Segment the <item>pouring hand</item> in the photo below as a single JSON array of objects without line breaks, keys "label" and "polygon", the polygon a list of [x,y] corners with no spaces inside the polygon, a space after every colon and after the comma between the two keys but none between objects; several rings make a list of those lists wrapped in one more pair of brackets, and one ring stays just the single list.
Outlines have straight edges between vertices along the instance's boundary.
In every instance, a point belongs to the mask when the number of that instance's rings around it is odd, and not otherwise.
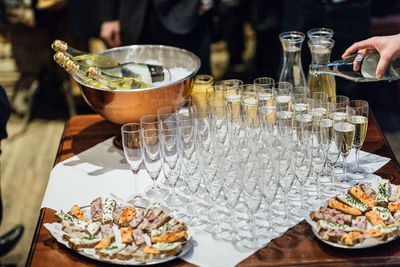
[{"label": "pouring hand", "polygon": [[[346,50],[342,56],[342,58],[345,58],[352,54],[352,53],[357,52],[366,56],[373,51],[377,51],[380,55],[380,59],[377,66],[376,75],[378,79],[382,78],[390,62],[400,56],[400,34],[395,35],[385,36],[378,36],[367,39],[353,44]],[[355,71],[359,66],[361,61],[359,61],[354,64]],[[365,58],[361,58],[362,61]],[[359,58],[357,56],[356,60]]]}]

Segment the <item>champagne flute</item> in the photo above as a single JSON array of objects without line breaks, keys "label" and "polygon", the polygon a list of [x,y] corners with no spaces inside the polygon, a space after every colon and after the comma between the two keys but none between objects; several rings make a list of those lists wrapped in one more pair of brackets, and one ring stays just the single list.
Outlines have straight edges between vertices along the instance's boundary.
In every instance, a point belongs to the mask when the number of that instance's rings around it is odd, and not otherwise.
[{"label": "champagne flute", "polygon": [[310,141],[311,135],[312,130],[308,128],[303,125],[297,125],[295,129],[303,134],[301,136],[297,135],[297,138],[295,138],[293,152],[293,157],[294,173],[295,177],[300,184],[300,199],[301,205],[290,210],[294,216],[298,217],[306,207],[305,194],[305,185],[311,173],[312,169],[312,159],[309,147],[308,145]]},{"label": "champagne flute", "polygon": [[289,111],[291,110],[292,96],[291,89],[292,91],[293,86],[291,83],[287,82],[278,82],[274,84],[274,88],[276,92],[276,96],[275,98],[277,111]]},{"label": "champagne flute", "polygon": [[337,96],[332,96],[328,98],[328,102],[334,104],[334,108],[345,108],[350,105],[350,101],[349,97],[342,95],[335,95]]},{"label": "champagne flute", "polygon": [[143,161],[141,146],[141,132],[139,123],[128,123],[121,127],[122,138],[122,142],[124,153],[125,158],[128,163],[129,167],[133,173],[134,177],[134,193],[132,198],[130,201],[133,205],[142,207],[146,207],[149,205],[149,201],[145,199],[142,195],[138,194],[137,185],[137,176]]},{"label": "champagne flute", "polygon": [[[355,114],[350,117],[350,121],[355,127],[355,134],[354,139],[353,146],[356,150],[356,159],[355,168],[353,171],[354,174],[359,174],[363,172],[360,170],[359,161],[359,151],[363,144],[365,140],[367,132],[368,125],[368,121],[369,105],[367,101],[361,100],[351,100],[350,103],[350,107],[354,110]],[[357,178],[362,178],[362,176],[356,176]]]},{"label": "champagne flute", "polygon": [[324,170],[326,159],[326,155],[323,148],[321,140],[321,129],[317,123],[314,123],[313,130],[309,143],[309,147],[312,159],[312,165],[311,163],[312,170],[316,179],[316,196],[314,199],[310,199],[309,203],[319,202],[321,199],[321,188],[320,183],[321,185],[320,176]]},{"label": "champagne flute", "polygon": [[179,130],[181,139],[182,149],[182,168],[181,175],[182,179],[185,183],[189,195],[186,201],[190,203],[186,207],[187,213],[189,221],[186,222],[190,225],[195,226],[201,225],[203,222],[201,221],[197,211],[198,210],[197,203],[196,195],[199,189],[200,184],[202,180],[202,167],[200,164],[199,145],[198,147],[197,139],[196,124],[194,123],[191,125],[180,126]]},{"label": "champagne flute", "polygon": [[177,114],[175,112],[175,108],[171,106],[165,106],[158,109],[157,108],[157,113],[160,123],[160,128],[163,134],[177,134],[177,128],[179,127]]},{"label": "champagne flute", "polygon": [[181,153],[180,136],[176,134],[171,134],[167,133],[161,135],[161,141],[163,160],[162,168],[164,175],[169,183],[171,187],[171,193],[168,199],[167,198],[167,203],[172,209],[170,213],[176,215],[178,211],[178,207],[182,204],[179,200],[175,189],[181,170],[182,157]]},{"label": "champagne flute", "polygon": [[158,190],[157,180],[160,174],[162,166],[162,152],[160,136],[160,129],[151,129],[143,130],[142,128],[142,133],[141,137],[142,141],[142,147],[143,158],[144,164],[148,173],[150,177],[153,181],[152,191],[153,193],[153,197],[152,201],[151,206],[155,207],[161,205]]},{"label": "champagne flute", "polygon": [[204,75],[196,75],[194,81],[195,79],[192,91],[192,94],[199,92],[205,92],[207,89],[208,88],[214,84],[214,79],[213,77],[214,76],[202,74]]},{"label": "champagne flute", "polygon": [[260,89],[273,89],[274,84],[275,82],[273,78],[267,77],[258,77],[260,78],[256,78],[253,82],[254,85],[256,85],[257,90]]},{"label": "champagne flute", "polygon": [[302,98],[306,98],[310,97],[310,89],[308,87],[304,86],[296,86],[292,88],[291,92],[294,100]]},{"label": "champagne flute", "polygon": [[238,167],[239,165],[233,164],[226,173],[223,177],[222,190],[224,198],[224,202],[226,207],[230,211],[229,216],[226,217],[225,221],[222,225],[222,232],[217,234],[218,237],[224,240],[232,242],[239,240],[238,231],[238,220],[236,216],[236,211],[235,209],[239,201],[242,191],[242,189]]},{"label": "champagne flute", "polygon": [[353,144],[355,133],[355,126],[348,122],[342,121],[340,122],[336,122],[334,125],[335,138],[335,142],[337,147],[340,151],[343,158],[343,176],[344,178],[340,181],[343,182],[347,182],[349,181],[347,177],[347,158],[350,153]]},{"label": "champagne flute", "polygon": [[264,232],[261,233],[262,237],[273,238],[275,233],[274,230],[273,225],[273,221],[274,223],[272,216],[273,212],[272,208],[272,204],[275,199],[279,188],[277,168],[272,153],[274,153],[273,149],[269,150],[270,156],[269,162],[264,161],[265,166],[263,166],[262,173],[260,177],[260,190],[267,205],[266,213],[267,215],[266,221],[268,224]]},{"label": "champagne flute", "polygon": [[263,241],[259,237],[257,230],[255,219],[255,215],[260,207],[262,199],[262,194],[258,184],[256,187],[252,187],[248,188],[247,186],[248,184],[246,179],[242,178],[242,195],[245,203],[247,207],[248,216],[250,217],[250,222],[251,228],[250,239],[245,238],[235,244],[242,246],[253,249],[258,249],[264,245]]},{"label": "champagne flute", "polygon": [[[155,134],[161,134],[161,121],[158,115],[154,114],[148,114],[140,117],[140,125],[142,132],[142,138],[143,136],[143,131],[147,131],[148,134],[154,133]],[[163,188],[159,188],[158,183],[156,183],[157,189],[157,191],[152,190],[154,189],[147,190],[147,194],[151,195],[154,194],[158,194],[158,197],[161,198],[165,197],[169,195],[169,191]],[[153,129],[153,132],[149,131]]]}]

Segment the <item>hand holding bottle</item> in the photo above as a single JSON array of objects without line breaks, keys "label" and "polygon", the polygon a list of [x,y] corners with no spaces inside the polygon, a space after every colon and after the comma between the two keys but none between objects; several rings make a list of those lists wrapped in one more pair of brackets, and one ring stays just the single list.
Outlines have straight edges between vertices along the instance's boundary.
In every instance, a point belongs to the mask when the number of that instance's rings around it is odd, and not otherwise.
[{"label": "hand holding bottle", "polygon": [[[353,44],[346,50],[342,56],[343,59],[358,51],[358,53],[364,55],[364,57],[368,57],[371,52],[376,51],[380,54],[380,58],[376,70],[376,77],[381,80],[390,62],[400,57],[400,33],[395,35],[383,36],[378,36],[367,39]],[[357,65],[355,61],[354,67],[354,71],[358,71],[359,66],[360,68],[360,63],[363,59],[363,57],[359,58],[357,56],[356,60],[360,60]]]}]

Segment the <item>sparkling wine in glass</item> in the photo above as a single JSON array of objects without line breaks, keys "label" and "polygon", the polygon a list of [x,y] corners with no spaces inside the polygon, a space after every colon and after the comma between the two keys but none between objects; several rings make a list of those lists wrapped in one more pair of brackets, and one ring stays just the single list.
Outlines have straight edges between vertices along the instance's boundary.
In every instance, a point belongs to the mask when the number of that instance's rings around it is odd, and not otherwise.
[{"label": "sparkling wine in glass", "polygon": [[335,142],[337,147],[340,151],[343,158],[343,177],[342,182],[344,182],[349,181],[347,177],[347,158],[350,153],[353,144],[355,133],[355,126],[352,124],[348,122],[339,122],[334,124],[335,140]]},{"label": "sparkling wine in glass", "polygon": [[[354,116],[350,116],[350,121],[355,127],[355,135],[354,139],[353,146],[356,150],[356,161],[355,168],[353,173],[358,174],[362,173],[359,164],[359,152],[365,140],[367,132],[368,124],[368,119],[369,105],[367,101],[361,100],[350,100],[350,106],[355,112]],[[362,178],[362,176],[357,176],[357,178]]]}]

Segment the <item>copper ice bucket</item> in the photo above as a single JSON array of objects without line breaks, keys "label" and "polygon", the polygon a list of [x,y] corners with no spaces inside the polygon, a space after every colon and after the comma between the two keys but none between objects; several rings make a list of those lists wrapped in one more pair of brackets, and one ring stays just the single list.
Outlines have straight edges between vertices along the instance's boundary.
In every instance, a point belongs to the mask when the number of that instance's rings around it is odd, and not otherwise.
[{"label": "copper ice bucket", "polygon": [[85,100],[92,109],[106,119],[112,122],[120,125],[131,122],[139,122],[140,116],[148,114],[157,114],[157,109],[164,106],[172,106],[176,103],[184,104],[184,100],[190,93],[192,89],[194,81],[194,76],[200,68],[200,60],[196,55],[186,50],[174,47],[159,45],[132,45],[107,50],[100,53],[109,57],[120,63],[131,62],[145,63],[148,62],[151,64],[156,61],[170,69],[176,67],[186,68],[190,73],[186,77],[173,81],[174,77],[171,77],[171,82],[165,85],[142,89],[122,90],[108,90],[81,83],[76,80],[80,86],[82,94]]}]

